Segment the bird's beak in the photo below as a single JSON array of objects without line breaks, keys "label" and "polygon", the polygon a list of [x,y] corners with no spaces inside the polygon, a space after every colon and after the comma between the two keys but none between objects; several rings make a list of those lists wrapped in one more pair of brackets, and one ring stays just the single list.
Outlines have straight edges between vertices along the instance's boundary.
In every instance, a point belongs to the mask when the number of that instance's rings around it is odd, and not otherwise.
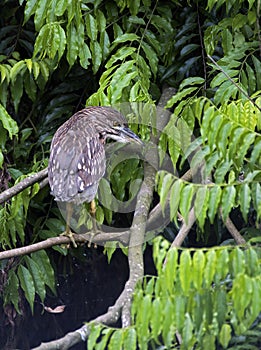
[{"label": "bird's beak", "polygon": [[[144,145],[140,138],[132,131],[129,128],[125,127],[117,127],[119,134],[114,138],[121,142],[125,143],[130,142],[136,143],[140,145]],[[112,136],[111,136],[112,138],[114,137]]]},{"label": "bird's beak", "polygon": [[120,127],[119,129],[121,137],[127,141],[125,142],[131,142],[138,143],[140,145],[144,145],[140,138],[132,131],[129,128],[125,127]]}]

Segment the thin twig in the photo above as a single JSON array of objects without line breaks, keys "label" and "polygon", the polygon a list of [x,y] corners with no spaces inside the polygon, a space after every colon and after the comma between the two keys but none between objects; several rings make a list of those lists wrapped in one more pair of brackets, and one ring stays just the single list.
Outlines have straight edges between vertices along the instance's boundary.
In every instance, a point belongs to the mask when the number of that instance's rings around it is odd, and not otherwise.
[{"label": "thin twig", "polygon": [[207,55],[208,57],[215,66],[228,78],[231,83],[235,85],[240,92],[252,103],[253,103],[256,108],[260,111],[261,111],[261,109],[255,102],[240,86],[224,71],[221,66],[219,66],[215,60],[209,55]]},{"label": "thin twig", "polygon": [[202,60],[203,64],[204,76],[205,81],[204,84],[204,89],[206,93],[207,85],[207,69],[206,62],[205,51],[204,42],[203,38],[201,24],[200,22],[199,7],[197,2],[197,16],[198,28],[200,41],[201,51]]}]

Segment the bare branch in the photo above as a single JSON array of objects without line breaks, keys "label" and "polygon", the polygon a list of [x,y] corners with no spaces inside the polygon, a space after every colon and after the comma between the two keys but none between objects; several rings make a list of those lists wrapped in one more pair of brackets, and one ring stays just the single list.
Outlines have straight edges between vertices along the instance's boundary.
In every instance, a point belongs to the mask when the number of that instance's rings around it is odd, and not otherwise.
[{"label": "bare branch", "polygon": [[246,242],[242,235],[240,233],[235,226],[232,221],[228,216],[225,221],[222,212],[221,208],[220,210],[220,213],[224,223],[232,237],[233,237],[237,245],[242,245],[246,244]]},{"label": "bare branch", "polygon": [[[39,172],[33,175],[28,176],[28,177],[18,183],[12,187],[6,190],[0,194],[0,203],[2,203],[8,200],[22,191],[27,188],[31,186],[37,182],[46,178],[47,176],[47,167]],[[40,186],[46,185],[48,181],[44,180]]]},{"label": "bare branch", "polygon": [[[0,252],[0,260],[18,256],[26,255],[39,250],[49,248],[53,246],[65,244],[70,244],[71,242],[70,237],[59,235],[61,236],[53,237],[49,238],[43,241],[26,246],[12,249]],[[130,231],[125,231],[120,233],[108,233],[104,232],[97,234],[93,239],[93,234],[90,232],[83,234],[75,234],[74,237],[75,242],[80,243],[93,242],[91,243],[103,244],[110,241],[115,241],[127,246],[129,239]]]},{"label": "bare branch", "polygon": [[194,207],[190,210],[187,223],[184,221],[178,234],[174,240],[171,245],[171,248],[178,247],[180,247],[184,241],[188,234],[191,228],[196,220],[195,214]]}]

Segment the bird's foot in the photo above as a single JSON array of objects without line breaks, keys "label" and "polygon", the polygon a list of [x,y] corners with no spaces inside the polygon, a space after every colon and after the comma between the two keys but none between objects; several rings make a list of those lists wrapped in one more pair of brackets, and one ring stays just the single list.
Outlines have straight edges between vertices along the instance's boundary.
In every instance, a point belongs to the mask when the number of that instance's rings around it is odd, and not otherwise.
[{"label": "bird's foot", "polygon": [[59,235],[64,236],[65,236],[69,237],[72,243],[74,248],[77,248],[77,245],[74,238],[74,233],[69,229],[71,228],[66,228],[66,231],[65,231]]},{"label": "bird's foot", "polygon": [[97,234],[99,234],[100,231],[99,230],[95,230],[95,231],[90,233],[90,237],[91,236],[88,243],[88,248],[90,248],[93,243],[94,247],[95,248],[97,248],[97,244],[94,242],[93,241],[93,240]]}]

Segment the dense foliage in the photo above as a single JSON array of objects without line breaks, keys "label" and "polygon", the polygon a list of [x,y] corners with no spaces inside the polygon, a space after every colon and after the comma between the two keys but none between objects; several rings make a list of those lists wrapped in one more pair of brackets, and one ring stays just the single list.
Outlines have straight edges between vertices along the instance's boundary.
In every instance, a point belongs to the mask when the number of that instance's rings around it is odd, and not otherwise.
[{"label": "dense foliage", "polygon": [[[1,191],[47,166],[51,139],[57,127],[73,113],[86,105],[116,105],[120,103],[135,102],[139,113],[140,127],[134,124],[132,129],[148,142],[151,133],[147,125],[155,126],[146,111],[148,107],[158,102],[164,85],[173,86],[178,92],[166,103],[172,114],[160,137],[158,148],[160,157],[168,153],[174,171],[161,170],[157,172],[155,187],[155,203],[159,200],[163,208],[169,203],[171,223],[164,233],[165,238],[174,239],[178,229],[178,211],[186,221],[190,210],[194,206],[197,221],[185,242],[186,246],[219,245],[229,237],[219,216],[221,207],[223,220],[231,216],[252,247],[246,250],[229,247],[205,250],[168,251],[168,243],[163,238],[152,241],[158,273],[158,278],[147,279],[138,287],[133,304],[133,327],[122,330],[94,326],[88,349],[99,343],[99,348],[115,349],[125,343],[125,348],[136,349],[136,344],[145,349],[148,342],[154,349],[163,344],[167,347],[220,349],[224,348],[257,349],[261,331],[257,319],[261,309],[259,297],[261,292],[260,265],[261,173],[261,75],[260,0],[222,0],[188,1],[112,0],[108,1],[48,0],[5,0],[0,3],[0,141]],[[64,229],[64,221],[49,193],[49,188],[36,184],[3,204],[0,210],[1,250],[23,246],[60,234]],[[54,291],[55,281],[51,254],[40,251],[12,261],[1,261],[0,291],[4,307],[11,304],[19,314],[22,291],[32,310],[36,297],[44,301],[47,290]],[[141,161],[131,160],[117,166],[109,184],[102,184],[120,200],[129,200],[133,196],[134,180],[140,184],[143,175]],[[100,204],[98,208],[99,221],[107,224],[123,222],[121,216]],[[193,170],[192,181],[187,181],[176,174],[184,175],[189,168]],[[68,250],[61,247],[53,247],[61,254],[68,255]],[[179,334],[183,344],[178,345]],[[166,257],[167,264],[161,267]],[[250,331],[254,323],[255,331]]]}]

